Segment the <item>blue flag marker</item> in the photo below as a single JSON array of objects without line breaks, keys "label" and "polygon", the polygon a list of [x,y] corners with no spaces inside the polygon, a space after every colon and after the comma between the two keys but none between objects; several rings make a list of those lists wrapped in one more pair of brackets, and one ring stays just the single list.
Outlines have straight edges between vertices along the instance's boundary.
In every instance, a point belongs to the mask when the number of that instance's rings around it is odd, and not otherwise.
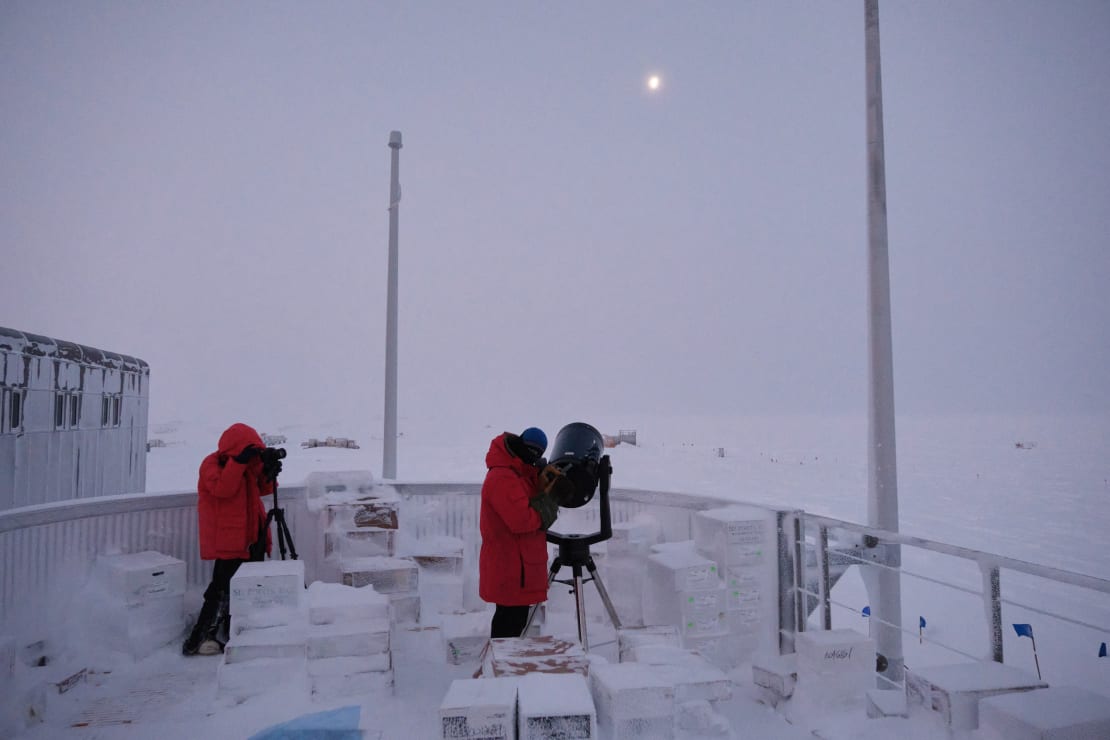
[{"label": "blue flag marker", "polygon": [[919,616],[919,629],[924,629],[926,626],[926,621],[924,617],[923,616]]},{"label": "blue flag marker", "polygon": [[1107,642],[1102,642],[1098,653],[1098,657],[1107,657]]},{"label": "blue flag marker", "polygon": [[861,615],[865,617],[870,617],[871,613],[870,607],[868,606],[864,606],[861,612]]},{"label": "blue flag marker", "polygon": [[1033,632],[1031,624],[1013,624],[1016,634],[1020,637],[1026,637],[1033,638]]}]

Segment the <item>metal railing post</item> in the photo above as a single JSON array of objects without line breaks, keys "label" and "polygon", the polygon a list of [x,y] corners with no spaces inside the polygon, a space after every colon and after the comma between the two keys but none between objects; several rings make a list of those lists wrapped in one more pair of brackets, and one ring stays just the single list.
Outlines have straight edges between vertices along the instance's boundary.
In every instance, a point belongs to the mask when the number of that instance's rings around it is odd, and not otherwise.
[{"label": "metal railing post", "polygon": [[805,632],[807,616],[807,601],[808,597],[803,591],[806,585],[805,574],[805,545],[802,524],[802,517],[801,513],[796,513],[793,520],[794,554],[794,587],[795,633]]},{"label": "metal railing post", "polygon": [[831,605],[831,592],[828,541],[828,528],[824,526],[819,526],[818,548],[820,592],[822,612],[822,624],[824,630],[832,630]]},{"label": "metal railing post", "polygon": [[988,567],[982,564],[984,579],[984,595],[987,600],[988,613],[990,617],[990,622],[988,626],[991,649],[991,658],[994,662],[1003,663],[1003,628],[1001,604],[1000,568],[996,566]]},{"label": "metal railing post", "polygon": [[793,513],[786,511],[776,511],[776,524],[778,559],[778,608],[779,648],[780,654],[794,653],[795,613],[794,603],[796,599],[795,582],[794,558],[791,553],[790,533],[787,526],[787,518]]}]

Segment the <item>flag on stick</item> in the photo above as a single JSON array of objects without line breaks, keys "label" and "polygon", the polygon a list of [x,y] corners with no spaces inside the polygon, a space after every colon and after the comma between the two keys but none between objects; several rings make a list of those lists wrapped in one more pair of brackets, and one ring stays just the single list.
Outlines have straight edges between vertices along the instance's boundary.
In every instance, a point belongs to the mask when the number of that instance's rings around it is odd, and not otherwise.
[{"label": "flag on stick", "polygon": [[1107,642],[1102,642],[1098,653],[1098,657],[1107,657]]},{"label": "flag on stick", "polygon": [[923,616],[919,616],[919,644],[923,644],[923,631],[926,626],[926,621]]},{"label": "flag on stick", "polygon": [[1035,640],[1031,624],[1013,624],[1016,634],[1020,637],[1029,637],[1032,642],[1034,657],[1039,681],[1042,680],[1041,671],[1039,665],[1039,659],[1037,653]]},{"label": "flag on stick", "polygon": [[862,608],[861,615],[864,617],[870,617],[871,613],[870,606],[866,606]]}]

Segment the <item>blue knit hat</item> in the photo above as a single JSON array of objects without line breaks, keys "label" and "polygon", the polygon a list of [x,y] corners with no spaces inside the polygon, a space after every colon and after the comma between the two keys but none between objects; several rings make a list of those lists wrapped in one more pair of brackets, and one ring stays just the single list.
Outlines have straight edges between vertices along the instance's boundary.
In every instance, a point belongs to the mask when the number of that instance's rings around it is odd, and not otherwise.
[{"label": "blue knit hat", "polygon": [[520,436],[523,442],[530,447],[537,449],[539,454],[543,454],[547,446],[547,438],[545,434],[541,429],[534,427],[529,427],[522,432]]}]

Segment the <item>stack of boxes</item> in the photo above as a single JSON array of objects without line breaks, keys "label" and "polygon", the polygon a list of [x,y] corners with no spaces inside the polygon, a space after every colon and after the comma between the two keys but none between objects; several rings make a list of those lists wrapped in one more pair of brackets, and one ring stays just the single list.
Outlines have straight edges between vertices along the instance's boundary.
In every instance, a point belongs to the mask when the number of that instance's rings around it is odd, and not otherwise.
[{"label": "stack of boxes", "polygon": [[186,570],[184,561],[153,551],[104,556],[97,558],[94,570],[94,581],[100,592],[89,600],[90,620],[102,628],[101,634],[109,647],[128,653],[135,659],[145,657],[161,646],[181,638],[184,625],[184,598],[186,582]]},{"label": "stack of boxes", "polygon": [[390,605],[387,597],[368,588],[359,588],[316,581],[308,589],[307,673],[313,697],[357,696],[380,691],[392,692],[393,682],[390,633]]},{"label": "stack of boxes", "polygon": [[278,681],[294,680],[307,690],[306,654],[307,632],[307,603],[304,586],[304,563],[297,559],[242,563],[232,580],[230,598],[231,632],[218,673],[218,683],[221,695],[234,702],[263,693]]},{"label": "stack of boxes", "polygon": [[727,641],[729,648],[727,658],[732,666],[748,659],[760,643],[774,644],[776,624],[774,613],[777,574],[774,553],[772,513],[755,507],[736,505],[696,513],[693,519],[694,542],[698,553],[714,562],[717,566],[725,586],[725,632],[731,636]]},{"label": "stack of boxes", "polygon": [[714,656],[718,647],[715,641],[722,641],[727,635],[727,624],[725,620],[725,588],[720,579],[717,563],[695,552],[691,543],[686,546],[664,548],[647,558],[643,594],[643,620],[645,625],[676,625],[684,646],[693,649],[705,649],[706,656]]},{"label": "stack of boxes", "polygon": [[661,529],[657,522],[650,520],[612,524],[613,537],[604,543],[607,549],[607,555],[599,569],[604,584],[623,626],[631,627],[644,625],[642,595],[645,566],[644,561],[651,553],[651,547],[658,542]]},{"label": "stack of boxes", "polygon": [[399,625],[419,623],[420,617],[419,576],[418,566],[410,559],[381,556],[345,559],[340,560],[341,582],[345,585],[358,588],[371,585],[377,593],[386,595],[391,603],[392,622]]}]

